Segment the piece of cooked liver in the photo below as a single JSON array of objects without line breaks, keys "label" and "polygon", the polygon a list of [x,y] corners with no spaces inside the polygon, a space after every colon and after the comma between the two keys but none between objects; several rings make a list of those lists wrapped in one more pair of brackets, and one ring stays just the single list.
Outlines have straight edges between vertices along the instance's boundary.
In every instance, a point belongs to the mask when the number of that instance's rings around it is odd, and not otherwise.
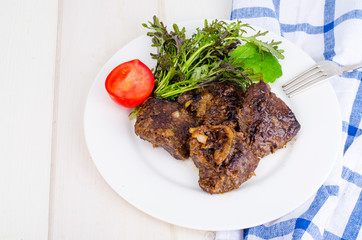
[{"label": "piece of cooked liver", "polygon": [[237,109],[240,105],[244,94],[243,90],[240,86],[234,85],[230,83],[220,83],[213,86],[203,88],[183,93],[182,95],[177,98],[177,101],[194,116],[199,126],[203,124],[217,125],[222,124],[230,126],[234,128],[237,126],[237,121],[235,117],[237,112]]},{"label": "piece of cooked liver", "polygon": [[136,134],[141,138],[165,149],[176,159],[184,159],[191,157],[195,165],[199,170],[199,184],[202,189],[210,194],[227,192],[238,188],[244,182],[253,176],[260,159],[282,147],[298,133],[300,126],[294,114],[288,106],[272,92],[269,85],[261,80],[258,84],[252,84],[244,94],[242,88],[231,84],[221,83],[214,86],[187,92],[178,97],[176,102],[153,98],[149,98],[141,104],[135,127]]},{"label": "piece of cooked liver", "polygon": [[291,109],[279,98],[275,94],[271,92],[270,86],[261,80],[260,83],[252,84],[247,90],[241,106],[238,110],[237,118],[239,125],[239,130],[245,134],[247,143],[258,157],[263,157],[273,152],[277,149],[281,148],[297,134],[300,128],[300,125]]},{"label": "piece of cooked liver", "polygon": [[189,148],[188,141],[190,136],[189,129],[190,128],[195,126],[195,121],[185,109],[181,105],[176,102],[173,102],[161,99],[152,98],[148,98],[141,104],[135,125],[135,133],[142,139],[150,142],[155,146],[162,147],[167,151],[175,158],[180,160],[189,158]]},{"label": "piece of cooked liver", "polygon": [[231,127],[224,125],[210,126],[212,125],[204,125],[190,129],[192,136],[190,140],[190,155],[197,168],[199,169],[199,184],[202,189],[210,194],[227,192],[239,188],[240,185],[254,175],[254,171],[258,165],[259,160],[244,142],[243,134],[235,132]]}]

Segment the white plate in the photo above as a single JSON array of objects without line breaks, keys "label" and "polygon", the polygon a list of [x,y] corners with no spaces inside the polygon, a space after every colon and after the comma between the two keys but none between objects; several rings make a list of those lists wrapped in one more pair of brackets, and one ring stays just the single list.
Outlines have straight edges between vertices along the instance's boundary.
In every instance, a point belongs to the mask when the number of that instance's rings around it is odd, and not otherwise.
[{"label": "white plate", "polygon": [[[97,168],[109,185],[121,196],[134,206],[150,215],[167,222],[185,227],[204,230],[227,230],[245,228],[265,223],[278,218],[292,211],[308,199],[322,184],[332,169],[340,147],[341,121],[337,99],[329,83],[324,83],[289,100],[281,90],[281,84],[315,63],[308,55],[288,41],[279,36],[270,33],[265,39],[272,39],[284,41],[280,47],[285,50],[285,60],[281,61],[283,76],[272,85],[272,90],[292,108],[301,125],[301,129],[296,138],[283,149],[261,160],[254,177],[245,183],[238,189],[228,193],[211,195],[201,190],[198,184],[198,172],[191,160],[185,161],[174,160],[164,149],[154,149],[151,144],[140,139],[134,133],[134,122],[128,119],[129,110],[118,105],[111,100],[105,90],[104,83],[109,72],[120,63],[133,59],[138,58],[150,67],[154,67],[155,63],[148,54],[157,50],[151,47],[150,37],[142,36],[132,41],[117,52],[105,65],[97,76],[88,96],[84,118],[85,137],[90,153]],[[198,26],[203,26],[203,21],[193,21],[178,24],[185,27],[191,32]]]}]

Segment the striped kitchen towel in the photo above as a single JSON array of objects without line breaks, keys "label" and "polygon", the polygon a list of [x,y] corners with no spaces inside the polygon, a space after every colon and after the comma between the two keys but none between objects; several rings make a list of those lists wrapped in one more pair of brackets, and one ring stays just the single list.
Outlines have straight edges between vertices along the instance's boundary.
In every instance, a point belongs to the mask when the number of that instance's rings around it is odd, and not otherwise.
[{"label": "striped kitchen towel", "polygon": [[[216,232],[216,240],[253,239],[349,239],[362,239],[361,227],[362,219],[362,140],[360,136],[362,132],[362,68],[330,80],[339,101],[343,123],[343,135],[344,151],[338,159],[332,173],[314,196],[293,212],[275,221],[247,229],[232,231]],[[288,39],[306,52],[316,61],[331,60],[341,65],[355,64],[362,61],[362,0],[244,0],[233,0],[231,19],[240,19],[253,25],[259,26],[279,34]]]}]

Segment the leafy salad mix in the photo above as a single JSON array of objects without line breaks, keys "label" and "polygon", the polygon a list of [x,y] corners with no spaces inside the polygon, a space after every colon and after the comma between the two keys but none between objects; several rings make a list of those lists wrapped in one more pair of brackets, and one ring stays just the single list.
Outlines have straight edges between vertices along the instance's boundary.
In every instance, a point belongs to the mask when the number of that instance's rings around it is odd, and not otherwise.
[{"label": "leafy salad mix", "polygon": [[[185,32],[185,28],[180,29],[175,23],[172,30],[168,31],[165,25],[154,15],[153,21],[142,25],[150,30],[147,35],[152,37],[152,46],[157,48],[157,54],[151,53],[152,57],[157,60],[157,64],[153,71],[155,82],[153,93],[155,97],[164,98],[172,100],[184,92],[210,85],[223,81],[228,81],[243,87],[245,89],[253,82],[262,79],[267,82],[273,82],[282,75],[281,67],[277,59],[283,59],[283,50],[278,49],[279,42],[264,42],[257,39],[260,36],[264,36],[268,32],[258,32],[252,36],[244,36],[248,29],[254,30],[250,25],[238,21],[227,23],[227,22],[215,20],[210,23],[205,19],[204,28],[197,28],[195,33],[191,37],[187,38]],[[247,44],[240,44],[245,41]]]}]

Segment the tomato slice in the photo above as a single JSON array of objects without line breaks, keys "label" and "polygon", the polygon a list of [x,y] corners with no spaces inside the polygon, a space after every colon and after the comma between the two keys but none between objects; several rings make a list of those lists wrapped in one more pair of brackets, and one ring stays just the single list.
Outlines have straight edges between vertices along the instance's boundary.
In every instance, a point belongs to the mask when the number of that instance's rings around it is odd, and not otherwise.
[{"label": "tomato slice", "polygon": [[106,79],[105,84],[106,89],[111,98],[117,103],[123,106],[128,108],[135,107],[141,104],[152,92],[154,85],[154,77],[150,69],[143,63],[139,59],[136,59],[123,63],[119,65],[114,69],[109,74]]}]

